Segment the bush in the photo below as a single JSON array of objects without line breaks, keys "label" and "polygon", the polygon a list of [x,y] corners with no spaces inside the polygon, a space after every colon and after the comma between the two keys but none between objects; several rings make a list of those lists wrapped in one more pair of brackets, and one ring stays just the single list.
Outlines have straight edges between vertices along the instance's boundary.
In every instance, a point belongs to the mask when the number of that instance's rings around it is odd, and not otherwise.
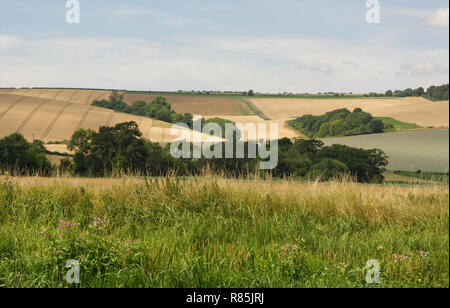
[{"label": "bush", "polygon": [[35,140],[31,143],[26,140],[22,134],[15,133],[1,139],[0,140],[0,169],[10,171],[16,175],[23,175],[27,173],[34,173],[42,175],[47,175],[51,173],[52,169],[51,164],[45,155],[46,151],[42,141]]},{"label": "bush", "polygon": [[326,113],[325,115],[319,116],[306,115],[290,121],[287,123],[292,127],[298,130],[310,138],[321,138],[339,136],[346,136],[375,133],[380,133],[384,131],[384,123],[380,120],[374,120],[371,114],[363,112],[360,108],[356,108],[352,113],[347,109],[339,109]]},{"label": "bush", "polygon": [[136,115],[149,117],[158,120],[170,123],[182,123],[186,124],[192,129],[192,115],[188,113],[182,114],[177,113],[171,109],[171,105],[167,103],[165,98],[160,96],[156,97],[152,102],[148,103],[141,100],[135,101],[131,106],[123,102],[123,96],[116,91],[113,91],[109,100],[94,101],[91,105],[106,108],[117,111]]},{"label": "bush", "polygon": [[344,176],[349,174],[349,168],[343,163],[337,160],[332,159],[328,158],[324,158],[318,163],[312,166],[309,175],[312,178],[319,178],[323,180],[327,180],[341,178]]}]

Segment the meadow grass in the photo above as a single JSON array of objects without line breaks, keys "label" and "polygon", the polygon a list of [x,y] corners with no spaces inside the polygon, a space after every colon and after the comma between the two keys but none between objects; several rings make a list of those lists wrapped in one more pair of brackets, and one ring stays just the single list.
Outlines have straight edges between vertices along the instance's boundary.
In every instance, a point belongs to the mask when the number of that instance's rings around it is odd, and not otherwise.
[{"label": "meadow grass", "polygon": [[[427,186],[363,185],[348,182],[300,183],[294,181],[230,180],[211,176],[195,178],[157,178],[145,179],[133,177],[98,179],[61,177],[57,178],[26,177],[22,178],[0,178],[0,287],[74,287],[65,282],[66,260],[79,259],[81,267],[81,282],[77,287],[246,287],[251,288],[270,287],[449,287],[449,186],[435,184]],[[365,281],[366,263],[370,259],[379,260],[381,267],[381,284],[368,285]]]},{"label": "meadow grass", "polygon": [[392,129],[385,129],[385,132],[392,132],[406,130],[417,129],[419,129],[424,128],[415,124],[407,123],[396,120],[389,117],[376,117],[375,119],[381,120],[384,124],[385,126],[390,125],[394,126],[393,127]]}]

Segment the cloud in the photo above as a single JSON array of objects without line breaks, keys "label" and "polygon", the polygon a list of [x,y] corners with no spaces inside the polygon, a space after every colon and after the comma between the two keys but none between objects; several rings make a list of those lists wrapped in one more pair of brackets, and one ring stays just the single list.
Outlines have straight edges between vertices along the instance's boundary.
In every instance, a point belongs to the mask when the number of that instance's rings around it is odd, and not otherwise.
[{"label": "cloud", "polygon": [[20,39],[18,37],[7,35],[0,35],[0,51],[9,49],[15,46],[20,43]]},{"label": "cloud", "polygon": [[449,68],[438,64],[434,64],[429,62],[424,62],[426,63],[409,64],[405,64],[401,66],[401,71],[397,72],[397,74],[402,75],[407,75],[418,76],[438,74],[448,74],[449,72]]},{"label": "cloud", "polygon": [[327,91],[354,92],[382,91],[387,89],[426,86],[448,82],[448,50],[417,50],[395,47],[387,43],[369,41],[364,44],[352,45],[345,41],[291,37],[215,36],[197,36],[168,38],[164,41],[150,41],[142,39],[99,37],[35,39],[0,36],[0,68],[0,87],[14,86],[19,87],[39,86],[58,87],[86,87],[149,90],[245,90],[250,88],[265,92],[322,92]]},{"label": "cloud", "polygon": [[157,10],[140,8],[128,6],[119,6],[112,9],[111,12],[114,16],[119,17],[135,17],[144,16],[151,17],[166,25],[174,27],[178,27],[183,26],[188,23],[193,23],[194,19],[176,15],[174,14],[170,14]]},{"label": "cloud", "polygon": [[384,11],[385,12],[405,16],[413,17],[418,18],[422,20],[427,24],[432,26],[443,27],[449,27],[449,8],[440,8],[436,10],[421,9],[399,8],[385,8]]},{"label": "cloud", "polygon": [[448,27],[449,25],[449,8],[439,8],[428,20],[429,24],[436,26],[443,27]]}]

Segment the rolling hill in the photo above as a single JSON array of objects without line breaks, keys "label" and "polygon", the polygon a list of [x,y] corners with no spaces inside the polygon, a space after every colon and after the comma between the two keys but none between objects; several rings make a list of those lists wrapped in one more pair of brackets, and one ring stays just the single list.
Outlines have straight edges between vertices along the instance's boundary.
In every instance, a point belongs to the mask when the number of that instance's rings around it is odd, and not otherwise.
[{"label": "rolling hill", "polygon": [[374,98],[358,99],[302,99],[280,98],[254,98],[249,100],[272,120],[283,122],[298,117],[309,114],[314,115],[321,115],[327,112],[341,108],[347,108],[351,110],[355,108],[360,108],[376,117],[388,117],[402,122],[414,124],[425,127],[449,127],[449,101],[433,102],[423,98],[414,97],[408,98],[394,98],[390,99],[384,98],[378,99]]},{"label": "rolling hill", "polygon": [[[176,139],[179,135],[171,135],[171,124],[142,117],[114,112],[107,109],[91,106],[89,102],[91,98],[104,98],[109,95],[109,91],[91,90],[77,90],[28,89],[24,90],[0,90],[0,138],[15,132],[23,134],[28,140],[39,139],[45,142],[69,140],[74,131],[80,128],[88,128],[96,130],[101,126],[111,126],[121,122],[134,121],[138,123],[144,138],[153,142],[168,143]],[[202,135],[202,140],[207,141],[217,140],[216,138],[206,135]],[[182,128],[174,130],[181,133]]]}]

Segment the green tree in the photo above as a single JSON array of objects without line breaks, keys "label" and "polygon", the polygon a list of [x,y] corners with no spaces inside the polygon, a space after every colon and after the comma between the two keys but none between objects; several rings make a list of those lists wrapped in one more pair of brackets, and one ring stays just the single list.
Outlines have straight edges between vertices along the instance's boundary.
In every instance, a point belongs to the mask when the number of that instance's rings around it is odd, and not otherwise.
[{"label": "green tree", "polygon": [[371,120],[369,123],[369,128],[371,133],[382,133],[384,130],[384,123],[380,120]]},{"label": "green tree", "polygon": [[22,134],[18,133],[14,133],[1,139],[0,140],[0,169],[11,171],[18,175],[37,173],[43,175],[49,175],[52,169],[51,164],[45,155],[46,150],[41,141],[36,140],[31,143],[26,140]]}]

